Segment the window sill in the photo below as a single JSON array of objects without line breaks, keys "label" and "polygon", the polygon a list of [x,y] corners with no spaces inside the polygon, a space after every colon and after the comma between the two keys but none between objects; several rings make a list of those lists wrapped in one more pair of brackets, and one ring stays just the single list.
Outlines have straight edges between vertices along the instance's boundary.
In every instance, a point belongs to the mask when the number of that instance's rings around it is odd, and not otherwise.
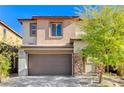
[{"label": "window sill", "polygon": [[30,35],[30,37],[36,37],[36,35]]},{"label": "window sill", "polygon": [[48,38],[55,39],[60,39],[64,37],[62,36],[51,36]]}]

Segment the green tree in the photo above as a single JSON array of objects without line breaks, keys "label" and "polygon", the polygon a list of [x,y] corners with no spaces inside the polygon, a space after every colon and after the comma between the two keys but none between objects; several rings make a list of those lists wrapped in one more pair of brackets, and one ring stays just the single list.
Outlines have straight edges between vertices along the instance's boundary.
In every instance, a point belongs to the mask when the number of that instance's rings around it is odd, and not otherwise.
[{"label": "green tree", "polygon": [[16,45],[13,45],[11,38],[10,40],[7,41],[9,42],[1,41],[0,42],[0,83],[2,79],[7,77],[9,74],[9,70],[11,69],[11,65],[12,61],[11,63],[11,58],[18,57],[18,56],[17,52],[18,54],[17,49],[19,49],[19,47],[16,43]]},{"label": "green tree", "polygon": [[8,70],[10,69],[11,63],[10,59],[1,54],[0,55],[0,83],[2,79],[2,78],[6,78],[9,74]]},{"label": "green tree", "polygon": [[104,71],[105,66],[108,65],[114,66],[118,67],[124,64],[124,7],[122,6],[97,6],[97,8],[87,7],[84,8],[84,13],[80,16],[82,16],[82,19],[78,22],[78,26],[79,24],[81,30],[85,32],[85,33],[86,34],[81,36],[82,40],[83,43],[84,39],[87,43],[87,45],[81,52],[82,56],[84,56],[88,57],[94,62],[97,64],[98,64],[98,69],[97,69],[99,73],[99,83],[101,83],[102,77],[102,75]]}]

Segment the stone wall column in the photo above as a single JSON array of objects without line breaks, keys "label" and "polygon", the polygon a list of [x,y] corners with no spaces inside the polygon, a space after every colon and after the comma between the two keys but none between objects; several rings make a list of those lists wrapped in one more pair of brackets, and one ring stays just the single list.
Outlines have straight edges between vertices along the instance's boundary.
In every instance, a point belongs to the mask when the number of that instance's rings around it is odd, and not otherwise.
[{"label": "stone wall column", "polygon": [[[78,76],[83,74],[83,62],[82,58],[80,54],[80,52],[86,45],[86,43],[79,40],[74,40],[73,45],[74,49],[73,54],[73,71],[74,69],[73,74],[76,76]],[[85,69],[86,69],[86,68],[85,67]]]},{"label": "stone wall column", "polygon": [[73,61],[74,59],[73,66],[73,72],[74,76],[77,76],[82,75],[83,71],[83,65],[82,67],[83,63],[82,62],[82,58],[79,53],[74,53],[73,56]]},{"label": "stone wall column", "polygon": [[18,69],[18,75],[21,76],[27,76],[28,74],[28,54],[23,50],[19,50],[19,56]]}]

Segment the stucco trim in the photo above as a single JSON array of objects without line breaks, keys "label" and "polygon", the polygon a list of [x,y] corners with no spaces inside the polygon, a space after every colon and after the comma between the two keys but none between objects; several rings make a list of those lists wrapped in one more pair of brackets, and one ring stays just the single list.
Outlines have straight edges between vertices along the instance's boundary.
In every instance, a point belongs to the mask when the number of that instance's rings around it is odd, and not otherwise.
[{"label": "stucco trim", "polygon": [[29,54],[72,54],[73,52],[73,50],[63,50],[59,49],[61,50],[25,50],[25,52],[27,52]]},{"label": "stucco trim", "polygon": [[77,38],[71,38],[70,41],[71,43],[75,41],[81,41],[83,39]]},{"label": "stucco trim", "polygon": [[64,46],[45,46],[33,45],[22,45],[21,48],[73,48],[73,46],[72,45]]},{"label": "stucco trim", "polygon": [[23,48],[23,50],[73,50],[73,48]]}]

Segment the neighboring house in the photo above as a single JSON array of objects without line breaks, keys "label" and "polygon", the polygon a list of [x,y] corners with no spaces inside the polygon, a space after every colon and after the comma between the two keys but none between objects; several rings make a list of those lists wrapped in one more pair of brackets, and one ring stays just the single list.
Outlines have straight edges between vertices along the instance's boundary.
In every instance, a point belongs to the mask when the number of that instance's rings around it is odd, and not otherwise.
[{"label": "neighboring house", "polygon": [[3,22],[1,20],[0,22],[0,41],[1,41],[9,45],[21,45],[22,43],[22,39],[21,35],[20,35],[15,31]]},{"label": "neighboring house", "polygon": [[[21,46],[22,42],[22,37],[15,31],[3,22],[1,20],[0,23],[0,43],[3,43],[9,46],[13,46],[11,47],[17,46]],[[18,70],[18,58],[16,57],[12,57],[12,65],[11,72],[17,72]],[[13,48],[13,51],[19,51],[17,49]]]},{"label": "neighboring house", "polygon": [[[86,44],[78,39],[77,38],[80,31],[79,27],[77,25],[76,26],[74,21],[78,21],[80,17],[76,16],[34,16],[30,19],[18,19],[21,24],[22,24],[23,32],[23,43],[19,53],[19,66],[18,73],[19,71],[19,76],[32,75],[81,75],[82,73],[83,66],[82,65],[82,59],[79,54],[80,49],[82,49]],[[92,64],[93,63],[88,62],[86,65],[86,72],[91,72],[93,71]]]}]

